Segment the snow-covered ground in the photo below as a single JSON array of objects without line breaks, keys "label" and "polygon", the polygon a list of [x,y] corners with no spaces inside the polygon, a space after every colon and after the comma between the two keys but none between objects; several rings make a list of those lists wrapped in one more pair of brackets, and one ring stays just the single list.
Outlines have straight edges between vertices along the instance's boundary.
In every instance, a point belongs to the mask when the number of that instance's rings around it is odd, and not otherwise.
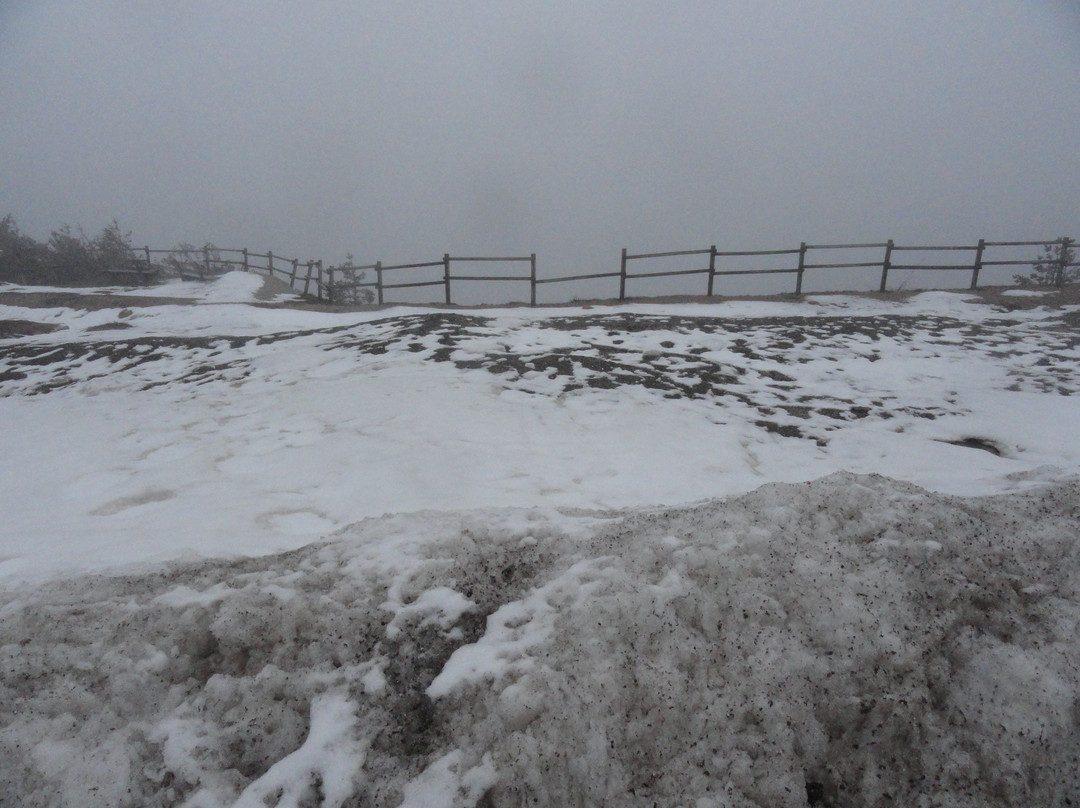
[{"label": "snow-covered ground", "polygon": [[39,306],[0,304],[0,412],[5,433],[0,504],[0,805],[160,805],[1063,805],[1080,803],[1080,315],[1077,307],[995,308],[958,293],[924,293],[893,302],[838,294],[783,301],[440,311],[405,307],[347,314],[256,304],[261,278],[233,273],[210,285],[171,283],[165,305],[123,305],[122,290],[100,290],[95,307]]}]

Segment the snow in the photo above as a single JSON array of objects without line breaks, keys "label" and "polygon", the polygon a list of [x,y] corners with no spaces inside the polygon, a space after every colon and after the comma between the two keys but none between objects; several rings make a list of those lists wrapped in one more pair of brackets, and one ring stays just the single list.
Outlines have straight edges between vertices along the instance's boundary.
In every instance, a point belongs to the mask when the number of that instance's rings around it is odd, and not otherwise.
[{"label": "snow", "polygon": [[[151,287],[143,286],[103,286],[82,290],[88,294],[118,297],[145,297],[149,295],[164,299],[199,301],[207,303],[250,303],[261,299],[276,302],[299,300],[301,296],[287,290],[268,294],[264,290],[267,285],[265,276],[254,272],[233,271],[223,274],[207,283],[170,279]],[[5,292],[69,294],[74,290],[67,286],[26,286],[17,284],[1,283],[0,290]]]},{"label": "snow", "polygon": [[366,756],[366,744],[355,739],[357,720],[353,704],[343,692],[319,695],[312,701],[309,734],[300,748],[273,764],[268,771],[246,787],[234,805],[238,808],[263,808],[269,800],[282,808],[299,808],[305,799],[310,802],[308,791],[318,792],[322,806],[338,808],[354,793],[354,779],[360,775]]},{"label": "snow", "polygon": [[1047,307],[1005,312],[955,293],[921,293],[897,302],[830,294],[801,300],[435,312],[416,308],[332,314],[253,304],[260,284],[237,272],[209,285],[173,283],[166,296],[191,303],[87,309],[0,305],[0,320],[58,323],[63,330],[0,341],[0,412],[6,425],[0,538],[0,802],[24,805],[782,805],[1064,805],[1080,796],[1080,446],[1080,358],[1073,310]]}]

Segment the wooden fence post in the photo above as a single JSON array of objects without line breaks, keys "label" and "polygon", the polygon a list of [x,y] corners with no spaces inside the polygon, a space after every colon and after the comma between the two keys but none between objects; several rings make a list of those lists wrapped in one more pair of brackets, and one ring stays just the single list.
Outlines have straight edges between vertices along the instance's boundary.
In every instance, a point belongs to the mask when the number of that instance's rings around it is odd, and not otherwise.
[{"label": "wooden fence post", "polygon": [[313,262],[309,261],[306,266],[307,270],[305,279],[304,292],[304,296],[310,296],[310,285],[313,266]]},{"label": "wooden fence post", "polygon": [[250,271],[249,262],[249,253],[246,247],[242,249],[243,259],[243,270],[245,273]]},{"label": "wooden fence post", "polygon": [[1063,286],[1069,262],[1071,239],[1066,237],[1059,240],[1060,250],[1058,265],[1055,275],[1055,287],[1060,288]]},{"label": "wooden fence post", "polygon": [[715,245],[711,245],[710,249],[709,272],[708,276],[707,295],[709,297],[713,296],[714,288],[714,282],[716,267],[716,255],[717,251]]},{"label": "wooden fence post", "polygon": [[623,247],[621,257],[620,281],[619,296],[619,300],[621,301],[625,299],[625,293],[627,274],[627,249]]},{"label": "wooden fence post", "polygon": [[980,271],[981,271],[983,255],[985,247],[985,239],[980,239],[977,246],[976,253],[974,261],[972,277],[970,285],[970,290],[976,290],[977,288]]},{"label": "wooden fence post", "polygon": [[209,250],[208,246],[204,246],[203,253],[204,251],[204,260],[203,269],[201,275],[201,280],[206,280],[210,272],[210,267]]},{"label": "wooden fence post", "polygon": [[451,304],[450,271],[450,256],[447,252],[443,257],[444,271],[445,298],[445,302],[448,306]]},{"label": "wooden fence post", "polygon": [[535,252],[530,255],[530,306],[536,306],[537,281],[537,267],[536,254]]},{"label": "wooden fence post", "polygon": [[295,287],[295,282],[298,272],[298,266],[299,264],[298,259],[292,259],[292,267],[289,284],[292,291]]},{"label": "wooden fence post", "polygon": [[879,291],[883,293],[886,291],[888,273],[891,263],[891,255],[894,245],[893,239],[889,239],[886,244],[886,248],[882,266],[882,272]]},{"label": "wooden fence post", "polygon": [[273,254],[271,250],[268,250],[267,256],[268,264],[268,271],[270,276],[272,277],[274,273]]},{"label": "wooden fence post", "polygon": [[795,294],[798,296],[802,294],[803,277],[805,269],[805,260],[807,249],[807,245],[805,241],[800,244]]},{"label": "wooden fence post", "polygon": [[327,299],[328,303],[333,304],[334,302],[334,266],[327,267]]},{"label": "wooden fence post", "polygon": [[376,277],[377,298],[379,306],[384,304],[384,296],[382,271],[382,264],[381,260],[375,263]]}]

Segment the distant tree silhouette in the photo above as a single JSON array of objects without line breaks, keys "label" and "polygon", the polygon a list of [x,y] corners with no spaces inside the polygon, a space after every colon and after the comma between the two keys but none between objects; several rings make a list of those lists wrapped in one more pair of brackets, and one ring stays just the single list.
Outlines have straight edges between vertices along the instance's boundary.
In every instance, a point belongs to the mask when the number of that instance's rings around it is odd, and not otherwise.
[{"label": "distant tree silhouette", "polygon": [[58,284],[92,282],[105,279],[111,270],[130,270],[133,259],[130,233],[123,232],[115,219],[95,238],[88,237],[82,230],[65,224],[51,233],[47,243],[43,244],[20,232],[13,216],[9,214],[0,221],[0,280],[26,284]]},{"label": "distant tree silhouette", "polygon": [[48,250],[47,246],[20,232],[13,216],[9,214],[0,221],[0,281],[24,284],[34,283],[41,275],[48,262]]},{"label": "distant tree silhouette", "polygon": [[162,261],[162,265],[167,273],[181,277],[194,277],[213,276],[223,274],[235,268],[221,258],[220,249],[210,242],[199,248],[187,242],[178,245],[170,250],[169,255]]}]

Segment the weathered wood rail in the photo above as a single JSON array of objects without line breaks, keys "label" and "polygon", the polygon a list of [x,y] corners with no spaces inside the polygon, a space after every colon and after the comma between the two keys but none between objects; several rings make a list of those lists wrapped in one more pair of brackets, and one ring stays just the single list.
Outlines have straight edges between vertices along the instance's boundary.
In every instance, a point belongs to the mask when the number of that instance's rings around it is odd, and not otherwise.
[{"label": "weathered wood rail", "polygon": [[[894,241],[844,244],[808,244],[804,242],[797,248],[776,250],[734,251],[718,251],[714,245],[706,249],[634,254],[623,248],[620,272],[607,275],[619,278],[619,299],[627,298],[627,280],[694,275],[707,275],[706,296],[713,296],[717,277],[748,275],[787,274],[795,276],[794,294],[803,294],[804,279],[808,271],[836,269],[871,268],[880,271],[878,291],[887,292],[890,273],[905,271],[961,271],[970,273],[969,289],[978,289],[980,274],[984,268],[994,266],[1032,266],[1046,262],[1044,258],[987,260],[987,251],[995,248],[1044,247],[1060,246],[1054,284],[1060,287],[1064,283],[1068,270],[1080,266],[1080,262],[1068,262],[1070,247],[1076,244],[1075,239],[1063,238],[1055,240],[1025,241],[988,241],[981,239],[975,245],[896,245]],[[708,267],[631,273],[628,268],[632,260],[670,258],[682,256],[708,256]],[[762,269],[717,269],[717,258],[776,256],[790,257],[790,264]],[[807,259],[812,251],[875,250],[883,250],[881,260],[865,261],[814,263]],[[966,262],[898,263],[893,257],[902,251],[934,254],[971,253],[971,260]]]},{"label": "weathered wood rail", "polygon": [[[1075,239],[1066,238],[1051,240],[1021,241],[980,241],[971,245],[897,245],[892,239],[884,242],[800,244],[796,249],[721,251],[714,244],[709,248],[632,254],[623,248],[618,271],[538,278],[536,252],[526,256],[453,256],[448,253],[436,260],[408,263],[326,266],[320,261],[303,261],[269,252],[216,248],[156,250],[148,247],[134,249],[131,268],[114,270],[111,274],[148,280],[165,266],[185,278],[207,280],[234,269],[262,273],[280,279],[293,290],[327,303],[357,302],[357,294],[379,305],[387,303],[387,291],[441,286],[444,304],[454,304],[453,282],[471,282],[528,284],[528,303],[536,306],[538,286],[609,278],[618,280],[618,300],[632,298],[630,284],[645,279],[706,276],[704,296],[720,294],[718,279],[736,276],[793,275],[795,295],[803,294],[806,277],[825,277],[830,270],[868,269],[876,272],[878,291],[888,291],[891,278],[909,271],[941,271],[970,273],[968,288],[977,289],[982,271],[989,267],[1030,267],[1047,264],[1046,255],[1034,258],[994,257],[995,251],[1028,247],[1057,249],[1055,284],[1061,286],[1080,262],[1067,260],[1075,254]],[[455,265],[483,264],[523,265],[524,269],[516,274],[480,274],[466,271],[455,273]],[[666,260],[676,258],[707,258],[687,267],[632,271],[632,262]],[[815,254],[834,254],[845,251],[859,251],[864,260],[843,261],[813,260]],[[405,270],[430,270],[432,274],[420,280],[395,281]],[[772,265],[754,268],[746,265],[763,259],[774,260]],[[719,262],[744,259],[741,266],[722,268]],[[872,260],[865,260],[867,251],[882,251]],[[915,261],[904,262],[900,257],[906,253],[915,255]]]},{"label": "weathered wood rail", "polygon": [[152,249],[148,246],[133,250],[135,260],[142,272],[158,273],[165,268],[170,269],[182,278],[193,280],[208,280],[235,269],[265,274],[283,281],[293,289],[311,295],[312,284],[319,284],[323,275],[322,261],[303,261],[274,254],[272,250],[262,254],[245,248],[231,249],[210,246],[192,249]]},{"label": "weathered wood rail", "polygon": [[[347,272],[375,272],[375,281],[353,281],[349,286],[360,289],[373,289],[377,304],[385,304],[385,290],[442,286],[444,290],[444,302],[448,305],[452,304],[452,281],[510,282],[528,282],[530,286],[530,305],[536,305],[536,290],[538,283],[536,253],[527,256],[493,257],[479,257],[471,256],[455,257],[445,253],[441,260],[425,262],[390,265],[380,262],[360,266],[346,265],[330,269],[326,289],[328,299],[333,301],[335,282],[334,272],[338,273],[338,279]],[[468,264],[496,262],[506,264],[528,264],[528,275],[497,275],[453,274],[452,266],[455,262]],[[441,276],[430,280],[409,282],[386,283],[386,274],[394,271],[426,268],[441,268]]]}]

